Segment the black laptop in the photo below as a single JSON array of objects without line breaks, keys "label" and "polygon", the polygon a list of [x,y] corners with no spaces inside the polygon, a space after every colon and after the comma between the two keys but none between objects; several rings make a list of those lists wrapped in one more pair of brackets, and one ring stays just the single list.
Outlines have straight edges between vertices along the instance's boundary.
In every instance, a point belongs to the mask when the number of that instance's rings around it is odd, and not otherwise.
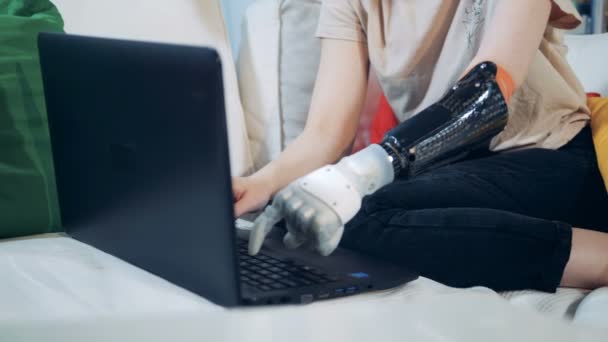
[{"label": "black laptop", "polygon": [[235,231],[221,65],[219,55],[213,49],[54,34],[40,34],[39,46],[62,219],[66,231],[74,238],[120,258],[224,306],[290,303],[303,303],[393,287],[415,279],[416,275],[406,269],[341,249],[328,258],[300,250],[288,250],[282,246],[280,228],[271,236],[258,256],[248,256],[245,240],[238,239]]}]

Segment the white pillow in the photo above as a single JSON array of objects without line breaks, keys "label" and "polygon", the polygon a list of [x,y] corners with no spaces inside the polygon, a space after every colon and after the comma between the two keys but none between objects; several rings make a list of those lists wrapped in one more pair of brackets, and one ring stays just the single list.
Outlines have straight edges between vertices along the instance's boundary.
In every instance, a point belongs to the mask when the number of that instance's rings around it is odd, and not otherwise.
[{"label": "white pillow", "polygon": [[279,81],[279,58],[280,8],[281,0],[258,0],[247,9],[243,25],[242,37],[237,66],[239,85],[254,167],[258,169],[277,157],[282,149],[282,138],[279,93],[278,89]]},{"label": "white pillow", "polygon": [[232,175],[243,175],[252,171],[252,164],[243,113],[239,95],[235,69],[219,0],[174,0],[170,1],[162,0],[52,0],[64,16],[66,31],[73,33],[118,38],[165,42],[183,44],[213,46],[222,55],[223,65],[227,120],[231,159]]},{"label": "white pillow", "polygon": [[258,169],[277,157],[282,150],[301,133],[305,125],[320,58],[320,40],[315,36],[320,10],[320,0],[258,0],[248,8],[243,26],[243,32],[238,63],[239,83],[253,158],[255,167]]},{"label": "white pillow", "polygon": [[[239,83],[255,168],[259,169],[272,160],[304,130],[321,55],[321,41],[315,36],[321,5],[321,0],[259,0],[250,6],[246,14],[238,66]],[[380,87],[372,72],[361,119],[359,133],[353,148],[360,149],[369,143],[369,129],[371,118],[377,107],[381,93]]]},{"label": "white pillow", "polygon": [[281,22],[280,39],[279,76],[279,88],[282,125],[282,147],[284,148],[300,134],[304,128],[308,114],[314,85],[320,61],[321,49],[321,41],[316,36],[321,4],[321,0],[283,0],[280,9]]}]

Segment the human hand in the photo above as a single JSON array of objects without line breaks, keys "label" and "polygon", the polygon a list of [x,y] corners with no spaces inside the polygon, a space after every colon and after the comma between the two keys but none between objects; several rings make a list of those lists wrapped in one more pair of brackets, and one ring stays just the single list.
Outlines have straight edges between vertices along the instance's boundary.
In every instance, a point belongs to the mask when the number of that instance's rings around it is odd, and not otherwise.
[{"label": "human hand", "polygon": [[249,177],[234,177],[232,180],[232,186],[233,190],[235,207],[234,208],[236,218],[244,214],[262,209],[269,201],[272,195],[269,183],[260,177],[251,176]]}]

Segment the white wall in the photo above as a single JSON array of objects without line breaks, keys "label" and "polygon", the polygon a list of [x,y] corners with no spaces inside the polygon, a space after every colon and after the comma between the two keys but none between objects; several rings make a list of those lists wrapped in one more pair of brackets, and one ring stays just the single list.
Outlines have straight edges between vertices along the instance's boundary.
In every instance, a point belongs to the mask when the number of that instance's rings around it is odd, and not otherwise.
[{"label": "white wall", "polygon": [[224,66],[224,78],[232,170],[233,174],[239,175],[249,171],[252,166],[242,107],[239,95],[235,68],[220,5],[220,0],[50,0],[58,7],[64,18],[66,32],[107,37],[210,46],[216,48],[222,57]]}]

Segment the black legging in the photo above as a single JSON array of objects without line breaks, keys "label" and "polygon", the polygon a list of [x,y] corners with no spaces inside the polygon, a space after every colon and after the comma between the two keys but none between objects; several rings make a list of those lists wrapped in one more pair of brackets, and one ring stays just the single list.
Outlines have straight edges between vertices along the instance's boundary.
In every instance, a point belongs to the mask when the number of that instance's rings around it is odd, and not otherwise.
[{"label": "black legging", "polygon": [[608,232],[608,214],[602,215],[608,207],[608,199],[598,169],[589,128],[585,128],[574,140],[559,150],[531,149],[481,156],[436,169],[411,179],[398,180],[364,199],[362,211],[346,226],[342,245],[405,265],[427,277],[455,287],[485,286],[498,290],[513,290],[529,288],[553,292],[559,284],[571,250],[572,226]]}]

